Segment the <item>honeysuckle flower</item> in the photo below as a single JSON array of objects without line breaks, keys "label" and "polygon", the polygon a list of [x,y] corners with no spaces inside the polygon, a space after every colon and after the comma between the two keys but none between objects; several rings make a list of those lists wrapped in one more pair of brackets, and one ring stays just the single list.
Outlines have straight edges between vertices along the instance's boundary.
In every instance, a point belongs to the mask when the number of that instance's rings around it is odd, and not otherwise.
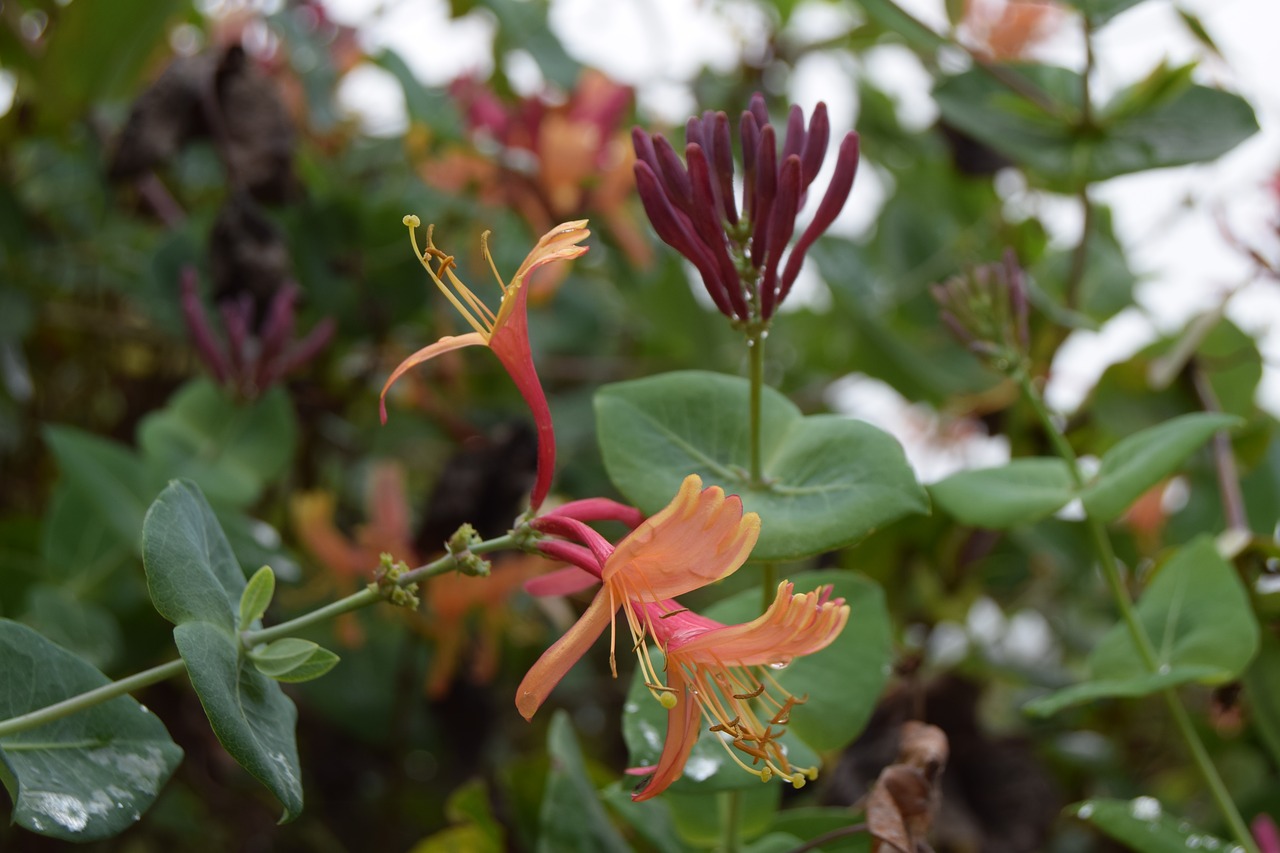
[{"label": "honeysuckle flower", "polygon": [[579,620],[540,657],[517,688],[516,703],[519,712],[529,720],[566,673],[609,626],[611,630],[611,667],[615,673],[616,616],[619,609],[624,611],[634,648],[651,686],[659,682],[647,655],[646,637],[654,632],[645,604],[657,606],[670,599],[721,579],[736,571],[746,560],[759,535],[759,516],[743,512],[740,498],[726,495],[718,486],[703,489],[700,477],[689,475],[669,505],[641,523],[615,547],[584,523],[595,519],[578,511],[583,505],[562,507],[530,522],[541,533],[577,538],[582,544],[553,540],[539,541],[539,550],[553,558],[568,561],[600,579],[603,585]]},{"label": "honeysuckle flower", "polygon": [[633,192],[632,164],[635,160],[623,122],[634,96],[631,88],[618,84],[596,70],[584,69],[572,91],[562,94],[549,92],[515,100],[500,97],[482,82],[463,77],[450,85],[450,92],[461,109],[473,146],[424,154],[420,171],[427,182],[448,192],[469,192],[488,204],[513,208],[540,234],[553,223],[583,210],[604,219],[610,234],[636,265],[647,266],[652,252],[628,202]]},{"label": "honeysuckle flower", "polygon": [[765,325],[793,286],[810,245],[832,224],[849,196],[859,160],[858,134],[849,131],[839,144],[834,175],[810,223],[789,253],[785,267],[780,262],[795,229],[796,217],[827,153],[829,126],[825,104],[817,104],[806,131],[802,110],[791,106],[781,154],[763,97],[757,92],[738,124],[744,175],[743,205],[740,212],[733,195],[734,162],[729,118],[722,112],[706,112],[687,121],[684,162],[664,137],[635,127],[632,137],[637,160],[634,168],[637,188],[649,218],[660,238],[685,256],[696,267],[716,307],[735,322],[749,327]]},{"label": "honeysuckle flower", "polygon": [[735,763],[765,781],[778,776],[798,788],[817,775],[817,768],[794,768],[780,743],[793,708],[807,699],[791,695],[771,674],[771,669],[826,648],[842,632],[851,609],[839,598],[831,599],[831,586],[796,595],[791,581],[781,582],[775,600],[763,615],[748,623],[727,626],[667,602],[631,606],[643,610],[643,620],[665,655],[666,685],[668,727],[663,750],[650,778],[633,795],[633,801],[646,800],[658,795],[682,775],[685,764],[700,732],[699,720],[703,718]]},{"label": "honeysuckle flower", "polygon": [[386,394],[396,380],[413,367],[444,353],[470,346],[486,346],[495,354],[515,383],[533,415],[538,435],[537,475],[531,495],[531,508],[536,510],[546,497],[554,470],[555,444],[551,414],[532,359],[527,322],[528,277],[541,266],[555,261],[576,258],[588,250],[578,244],[590,235],[586,220],[566,222],[550,230],[542,237],[517,270],[509,284],[503,284],[488,249],[488,231],[482,235],[483,255],[499,282],[502,294],[498,310],[493,312],[454,272],[454,258],[435,247],[429,226],[425,251],[419,247],[416,234],[420,219],[410,214],[404,218],[416,256],[440,290],[475,331],[457,336],[446,336],[411,355],[397,366],[385,383],[380,398],[381,421],[386,422]]}]

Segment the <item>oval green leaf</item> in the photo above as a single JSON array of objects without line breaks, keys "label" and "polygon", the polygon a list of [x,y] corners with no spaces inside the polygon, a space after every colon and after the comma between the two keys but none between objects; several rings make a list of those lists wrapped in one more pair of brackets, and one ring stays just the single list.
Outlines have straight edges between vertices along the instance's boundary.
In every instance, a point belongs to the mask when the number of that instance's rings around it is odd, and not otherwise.
[{"label": "oval green leaf", "polygon": [[1239,425],[1243,421],[1235,416],[1215,413],[1193,413],[1183,415],[1126,437],[1104,454],[1097,475],[1081,494],[1085,510],[1091,517],[1108,522],[1118,517],[1148,489],[1179,468],[1186,459],[1218,430]]},{"label": "oval green leaf", "polygon": [[193,482],[173,481],[149,509],[143,528],[144,566],[154,605],[164,617],[175,623],[174,640],[217,739],[228,753],[276,796],[284,806],[283,822],[295,818],[302,809],[302,786],[295,738],[296,708],[276,682],[258,672],[244,653],[237,632],[239,605],[246,586],[244,575],[210,506]]},{"label": "oval green leaf", "polygon": [[1147,795],[1130,800],[1102,799],[1083,802],[1069,808],[1079,820],[1088,822],[1113,839],[1140,853],[1185,853],[1189,850],[1241,850],[1234,844],[1195,830],[1188,822],[1165,812],[1158,800]]},{"label": "oval green leaf", "polygon": [[240,598],[239,609],[238,630],[248,630],[252,624],[261,619],[274,596],[275,586],[275,576],[270,566],[264,565],[251,577]]},{"label": "oval green leaf", "polygon": [[605,386],[595,396],[597,429],[605,465],[614,484],[633,503],[649,514],[661,509],[675,495],[684,477],[691,473],[742,497],[745,508],[762,516],[761,536],[751,558],[758,560],[799,559],[855,543],[877,529],[908,514],[928,512],[928,501],[895,439],[864,422],[832,415],[803,416],[795,405],[773,389],[763,388],[761,420],[762,468],[768,486],[752,488],[748,473],[750,463],[748,410],[749,384],[745,379],[701,371],[683,371]]},{"label": "oval green leaf", "polygon": [[[109,838],[131,826],[147,810],[183,756],[182,750],[172,741],[162,723],[130,696],[121,696],[36,728],[0,738],[0,775],[14,803],[13,821],[30,831],[59,839],[81,842]],[[0,660],[4,661],[4,676],[0,681],[0,720],[16,717],[110,683],[97,669],[21,624],[0,619]]]},{"label": "oval green leaf", "polygon": [[993,529],[1004,529],[1042,519],[1065,506],[1073,498],[1073,485],[1068,464],[1060,458],[1018,458],[1001,467],[959,472],[929,487],[930,494],[936,504],[963,524]]},{"label": "oval green leaf", "polygon": [[1065,707],[1104,697],[1145,695],[1170,686],[1187,682],[1222,683],[1241,674],[1257,652],[1260,632],[1246,592],[1234,568],[1219,555],[1210,537],[1200,537],[1179,550],[1159,571],[1138,602],[1136,612],[1156,652],[1155,672],[1145,664],[1124,624],[1114,625],[1096,646],[1089,659],[1091,680],[1052,694],[1029,705],[1027,710],[1038,715],[1052,714]]}]

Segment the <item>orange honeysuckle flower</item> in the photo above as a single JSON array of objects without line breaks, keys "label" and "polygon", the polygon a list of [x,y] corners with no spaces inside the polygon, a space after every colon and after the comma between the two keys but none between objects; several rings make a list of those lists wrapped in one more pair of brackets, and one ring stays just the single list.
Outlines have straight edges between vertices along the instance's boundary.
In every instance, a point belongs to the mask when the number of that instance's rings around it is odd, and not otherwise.
[{"label": "orange honeysuckle flower", "polygon": [[794,707],[803,703],[806,697],[793,697],[771,676],[770,669],[790,663],[793,659],[820,651],[834,641],[846,624],[850,609],[842,599],[830,599],[831,587],[794,595],[794,584],[783,580],[768,611],[751,622],[728,626],[679,608],[675,601],[644,605],[645,617],[666,657],[667,695],[675,700],[662,702],[668,709],[668,729],[662,753],[648,781],[632,796],[637,802],[655,797],[679,778],[699,734],[698,719],[702,716],[736,764],[765,781],[778,776],[798,788],[817,776],[817,769],[792,767],[779,741]]},{"label": "orange honeysuckle flower", "polygon": [[404,217],[416,255],[436,285],[475,331],[457,336],[446,336],[411,355],[398,365],[385,383],[380,400],[381,419],[386,422],[385,396],[393,383],[412,367],[444,353],[469,346],[486,346],[492,350],[509,374],[532,412],[538,432],[538,470],[531,496],[531,507],[537,510],[549,490],[555,462],[555,440],[550,410],[533,363],[527,324],[527,277],[540,267],[554,261],[576,258],[588,250],[578,244],[590,235],[586,220],[565,222],[548,231],[539,241],[520,266],[509,284],[503,284],[487,247],[488,231],[482,235],[483,253],[502,289],[501,301],[496,314],[454,274],[454,258],[438,249],[432,241],[432,229],[428,227],[426,251],[419,248],[415,231],[421,222],[417,216]]},{"label": "orange honeysuckle flower", "polygon": [[[521,714],[529,720],[561,679],[609,625],[611,629],[611,665],[616,673],[612,648],[616,633],[617,609],[624,608],[635,650],[651,686],[659,681],[649,661],[644,637],[655,630],[646,605],[655,605],[728,576],[745,562],[759,535],[759,516],[743,512],[740,498],[726,495],[718,486],[703,489],[700,477],[689,475],[670,504],[640,524],[615,547],[579,521],[551,513],[532,522],[542,532],[574,534],[585,540],[589,550],[578,548],[584,559],[578,564],[594,574],[597,570],[603,585],[581,618],[539,658],[517,689],[516,704]],[[572,556],[547,550],[554,557],[572,560]]]}]

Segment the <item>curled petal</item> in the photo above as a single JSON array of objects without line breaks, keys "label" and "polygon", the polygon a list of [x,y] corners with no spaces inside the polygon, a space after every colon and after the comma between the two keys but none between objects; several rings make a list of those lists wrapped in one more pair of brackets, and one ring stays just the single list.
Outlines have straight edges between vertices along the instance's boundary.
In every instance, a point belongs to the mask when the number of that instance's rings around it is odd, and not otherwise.
[{"label": "curled petal", "polygon": [[484,346],[488,343],[481,334],[474,332],[458,336],[446,336],[409,356],[397,366],[385,383],[380,396],[380,419],[385,425],[387,418],[385,400],[390,387],[411,368],[444,353],[470,346]]},{"label": "curled petal", "polygon": [[603,632],[604,628],[609,625],[615,609],[608,590],[601,590],[579,620],[543,654],[526,675],[517,689],[516,705],[519,712],[527,721],[531,718],[557,684]]},{"label": "curled petal", "polygon": [[793,584],[784,580],[779,586],[775,600],[763,615],[750,622],[691,633],[683,632],[668,643],[668,653],[673,659],[712,666],[723,665],[756,666],[815,653],[825,648],[839,635],[848,619],[849,607],[841,599],[823,600],[831,591],[822,589],[800,595],[793,594]]},{"label": "curled petal", "polygon": [[619,582],[629,588],[643,591],[647,597],[657,600],[677,596],[728,576],[745,562],[758,538],[760,521],[756,513],[743,513],[740,499],[736,496],[727,497],[719,487],[702,488],[701,478],[691,474],[684,481],[677,495],[667,507],[652,516],[620,542],[604,566],[603,577],[606,582]]},{"label": "curled petal", "polygon": [[667,732],[661,756],[651,775],[632,795],[632,801],[639,802],[656,797],[682,776],[685,765],[700,733],[698,724],[701,717],[699,706],[685,687],[685,679],[677,667],[669,672],[669,687],[675,691],[677,702],[668,712]]},{"label": "curled petal", "polygon": [[[577,245],[591,234],[586,219],[561,223],[543,235],[519,267],[507,289],[520,289],[528,275],[543,265],[555,261],[577,258],[588,251],[588,247]],[[506,314],[507,301],[504,297],[494,328],[501,326]]]}]

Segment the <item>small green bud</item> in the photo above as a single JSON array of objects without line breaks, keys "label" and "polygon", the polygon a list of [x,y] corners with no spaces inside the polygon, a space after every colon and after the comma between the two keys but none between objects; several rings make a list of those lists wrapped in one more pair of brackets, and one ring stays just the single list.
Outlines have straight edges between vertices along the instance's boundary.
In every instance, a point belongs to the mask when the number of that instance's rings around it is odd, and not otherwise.
[{"label": "small green bud", "polygon": [[399,581],[410,569],[403,561],[395,562],[391,554],[384,552],[380,556],[380,563],[374,574],[374,581],[367,585],[369,589],[377,591],[385,599],[397,606],[417,608],[420,603],[416,590],[409,586],[401,586]]}]

